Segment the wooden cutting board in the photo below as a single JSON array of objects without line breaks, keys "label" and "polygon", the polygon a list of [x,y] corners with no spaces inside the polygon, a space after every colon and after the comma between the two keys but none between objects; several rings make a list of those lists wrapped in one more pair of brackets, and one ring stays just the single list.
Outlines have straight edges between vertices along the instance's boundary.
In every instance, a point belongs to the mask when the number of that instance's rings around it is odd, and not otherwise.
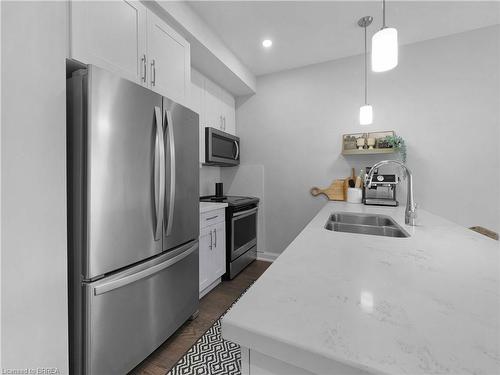
[{"label": "wooden cutting board", "polygon": [[324,189],[319,189],[321,188],[315,187],[311,188],[310,192],[314,197],[320,194],[324,194],[329,200],[340,201],[345,201],[345,195],[344,189],[345,179],[337,179],[332,182],[330,186]]}]

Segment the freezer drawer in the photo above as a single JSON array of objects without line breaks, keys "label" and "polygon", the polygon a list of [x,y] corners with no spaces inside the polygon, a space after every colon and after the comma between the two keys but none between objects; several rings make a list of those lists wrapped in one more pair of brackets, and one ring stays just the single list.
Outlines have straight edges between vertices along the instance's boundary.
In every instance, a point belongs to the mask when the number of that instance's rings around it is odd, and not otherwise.
[{"label": "freezer drawer", "polygon": [[125,374],[143,360],[162,343],[198,309],[198,242],[191,243],[145,263],[101,280],[83,285],[83,330],[84,334],[83,357],[87,359],[83,365],[83,374]]}]

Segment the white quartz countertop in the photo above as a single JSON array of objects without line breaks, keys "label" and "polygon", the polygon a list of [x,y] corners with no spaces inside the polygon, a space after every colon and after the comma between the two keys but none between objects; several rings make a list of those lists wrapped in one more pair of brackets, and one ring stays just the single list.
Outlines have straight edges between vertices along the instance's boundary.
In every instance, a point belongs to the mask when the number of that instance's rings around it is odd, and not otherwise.
[{"label": "white quartz countertop", "polygon": [[[498,242],[423,210],[418,211],[418,227],[404,226],[404,207],[377,207],[330,201],[313,219],[270,267],[222,319],[222,337],[244,346],[318,374],[329,374],[334,363],[339,363],[372,373],[400,374],[500,374],[500,250]],[[378,213],[391,216],[410,234],[411,238],[395,238],[328,231],[324,227],[331,212],[353,212]]]},{"label": "white quartz countertop", "polygon": [[200,213],[203,213],[219,209],[227,207],[228,205],[227,203],[211,202],[200,202]]}]

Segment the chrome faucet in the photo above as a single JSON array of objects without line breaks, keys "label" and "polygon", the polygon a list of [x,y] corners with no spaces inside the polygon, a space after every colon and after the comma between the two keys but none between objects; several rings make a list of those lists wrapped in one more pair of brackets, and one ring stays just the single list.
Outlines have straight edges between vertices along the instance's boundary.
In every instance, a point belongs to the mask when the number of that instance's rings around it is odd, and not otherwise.
[{"label": "chrome faucet", "polygon": [[393,163],[403,167],[406,172],[407,180],[407,202],[405,212],[405,224],[408,225],[415,226],[416,222],[417,212],[416,214],[417,205],[415,204],[413,192],[412,174],[410,170],[401,162],[394,160],[385,160],[377,163],[370,169],[369,173],[365,175],[365,184],[369,189],[372,184],[373,174],[380,166]]}]

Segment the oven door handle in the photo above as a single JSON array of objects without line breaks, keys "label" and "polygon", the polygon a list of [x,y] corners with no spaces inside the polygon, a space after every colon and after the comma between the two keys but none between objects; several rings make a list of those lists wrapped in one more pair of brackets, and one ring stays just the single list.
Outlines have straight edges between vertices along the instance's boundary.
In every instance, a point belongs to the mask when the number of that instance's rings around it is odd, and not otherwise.
[{"label": "oven door handle", "polygon": [[234,215],[233,213],[233,219],[235,219],[242,216],[247,216],[254,213],[258,211],[258,207],[257,207],[247,210],[235,213]]}]

